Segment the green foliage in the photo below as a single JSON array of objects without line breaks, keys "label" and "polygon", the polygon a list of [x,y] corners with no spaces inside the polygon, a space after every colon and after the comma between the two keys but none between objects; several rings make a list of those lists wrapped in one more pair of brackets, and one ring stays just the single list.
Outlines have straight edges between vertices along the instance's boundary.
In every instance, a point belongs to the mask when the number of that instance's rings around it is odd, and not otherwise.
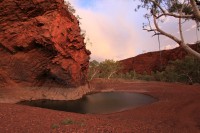
[{"label": "green foliage", "polygon": [[62,123],[60,124],[65,125],[70,125],[76,123],[72,120],[70,119],[66,119],[60,122]]},{"label": "green foliage", "polygon": [[[170,12],[177,12],[182,8],[183,4],[183,2],[182,2],[179,0],[155,0],[155,2],[165,9],[166,9]],[[148,10],[151,10],[152,8],[156,8],[158,13],[161,12],[160,9],[153,4],[152,0],[138,0],[142,3],[136,7],[138,8],[136,9],[145,8]],[[190,5],[188,0],[186,0],[188,1],[184,3],[184,6],[183,12],[186,14],[190,14],[192,13],[192,9],[191,5]]]},{"label": "green foliage", "polygon": [[126,73],[122,74],[124,73],[119,73],[118,76],[118,78],[126,79],[130,80],[134,80],[138,79],[139,73],[138,75],[135,71],[131,71]]},{"label": "green foliage", "polygon": [[155,71],[157,72],[152,72],[151,74],[154,79],[154,80],[159,81],[167,81],[165,79],[164,72],[163,72]]},{"label": "green foliage", "polygon": [[[175,14],[179,12],[182,8],[183,7],[182,13],[188,15],[189,15],[193,14],[193,10],[191,5],[189,1],[190,0],[186,0],[184,4],[183,1],[177,0],[154,0],[154,1],[153,3],[152,0],[139,0],[140,2],[140,3],[135,10],[136,11],[142,8],[146,9],[148,11],[145,16],[145,18],[149,18],[154,14],[152,14],[153,12],[151,11],[155,11],[158,16],[164,13],[162,11],[158,6],[157,7],[155,3],[154,5],[154,2],[158,5],[164,10],[168,11],[170,13],[175,13]],[[135,1],[137,0],[133,0]]]},{"label": "green foliage", "polygon": [[108,59],[102,62],[99,62],[95,60],[91,61],[89,66],[88,79],[90,80],[94,78],[106,78],[108,79],[113,77],[117,77],[117,73],[121,68],[121,67],[120,63],[113,60],[108,60]]},{"label": "green foliage", "polygon": [[53,129],[59,128],[59,125],[55,124],[52,124],[51,127]]},{"label": "green foliage", "polygon": [[118,78],[126,79],[131,80],[137,79],[137,75],[135,71],[131,71],[129,72],[128,72],[124,74],[122,73],[118,74]]},{"label": "green foliage", "polygon": [[89,65],[88,78],[89,80],[93,80],[91,79],[99,77],[98,74],[99,76],[99,65],[100,63],[98,61],[94,60],[90,62]]},{"label": "green foliage", "polygon": [[161,72],[157,72],[152,75],[154,78],[155,76],[155,80],[161,81],[172,82],[176,82],[193,83],[200,83],[200,64],[199,60],[191,56],[186,56],[183,60],[179,60],[173,61],[166,67],[165,71]]},{"label": "green foliage", "polygon": [[86,125],[85,124],[84,121],[80,120],[82,121],[76,121],[69,118],[63,120],[58,124],[52,124],[51,127],[52,129],[56,129],[62,126],[63,125],[73,125],[71,124],[77,125],[82,127]]},{"label": "green foliage", "polygon": [[145,73],[143,74],[137,74],[136,79],[140,80],[151,81],[155,79],[152,77],[152,76]]},{"label": "green foliage", "polygon": [[129,71],[131,72],[128,72],[124,74],[120,73],[118,77],[119,78],[130,80],[142,80],[149,81],[154,80],[154,77],[153,76],[148,74],[145,72],[143,74],[139,74],[134,71]]},{"label": "green foliage", "polygon": [[89,79],[98,78],[106,78],[108,79],[112,77],[113,78],[120,78],[130,80],[136,80],[155,81],[172,82],[176,82],[191,83],[189,84],[196,83],[200,83],[200,64],[199,60],[194,57],[190,56],[186,56],[185,58],[181,60],[177,60],[170,62],[170,64],[166,67],[164,71],[160,72],[159,71],[153,72],[152,71],[150,75],[145,72],[142,74],[138,74],[134,71],[132,71],[125,73],[119,73],[119,71],[122,67],[119,63],[112,60],[106,60],[102,62],[97,62],[99,61],[94,60],[90,62],[89,73],[88,72]]},{"label": "green foliage", "polygon": [[200,63],[198,59],[192,56],[186,56],[184,59],[180,60],[171,61],[169,65],[165,68],[165,70],[161,72],[157,71],[155,72],[151,72],[151,74],[148,74],[144,72],[143,74],[138,74],[134,71],[132,71],[128,73],[123,74],[119,74],[119,78],[133,80],[138,79],[136,80],[154,81],[173,82],[180,82],[192,84],[193,83],[200,83]]},{"label": "green foliage", "polygon": [[[178,11],[182,8],[183,4],[179,3],[172,3],[169,7],[168,11],[171,13],[174,12],[180,12]],[[188,14],[186,15],[192,14],[192,7],[190,5],[186,4],[185,4],[183,9],[183,13]]]},{"label": "green foliage", "polygon": [[76,11],[69,1],[65,1],[65,5],[66,5],[69,12],[73,14],[75,14]]},{"label": "green foliage", "polygon": [[113,60],[106,60],[102,62],[99,64],[100,73],[99,74],[100,79],[101,78],[107,78],[108,79],[114,76],[120,69],[121,68],[119,62],[117,62]]}]

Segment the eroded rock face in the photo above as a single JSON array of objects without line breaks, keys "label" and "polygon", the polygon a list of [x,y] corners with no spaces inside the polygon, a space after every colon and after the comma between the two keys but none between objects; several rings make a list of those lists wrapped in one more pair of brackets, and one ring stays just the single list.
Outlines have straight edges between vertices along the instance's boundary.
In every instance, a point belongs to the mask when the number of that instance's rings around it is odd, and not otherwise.
[{"label": "eroded rock face", "polygon": [[[173,61],[177,59],[183,59],[188,53],[182,48],[179,47],[174,49],[168,50],[164,50],[160,52],[159,51],[155,52],[151,52],[139,55],[135,57],[130,58],[123,60],[120,61],[121,65],[122,63],[123,68],[122,72],[124,73],[132,71],[134,71],[137,73],[142,74],[146,73],[147,74],[151,74],[151,72],[160,71],[164,70],[171,60],[172,61]],[[200,46],[197,45],[193,45],[190,47],[200,52]]]},{"label": "eroded rock face", "polygon": [[81,34],[81,32],[77,18],[68,11],[67,6],[64,4],[64,0],[0,0],[0,75],[0,82],[1,86],[11,85],[26,86],[54,86],[73,87],[82,85],[86,83],[86,76],[88,67],[90,51],[87,50],[84,43],[84,38]]}]

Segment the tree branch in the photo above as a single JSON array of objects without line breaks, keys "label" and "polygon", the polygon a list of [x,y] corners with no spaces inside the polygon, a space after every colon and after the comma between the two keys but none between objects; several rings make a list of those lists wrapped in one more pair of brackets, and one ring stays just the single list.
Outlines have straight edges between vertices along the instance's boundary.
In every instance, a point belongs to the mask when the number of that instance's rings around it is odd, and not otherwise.
[{"label": "tree branch", "polygon": [[180,44],[181,40],[170,34],[160,29],[158,25],[156,20],[156,16],[152,17],[154,18],[153,21],[154,19],[154,24],[156,28],[156,30],[162,34],[163,35],[164,35],[173,40],[179,44]]},{"label": "tree branch", "polygon": [[[155,28],[154,30],[151,26],[150,20],[149,22],[149,17],[147,17],[149,23],[150,29],[143,29],[148,31],[152,31],[156,34],[153,35],[160,35],[160,34],[165,36],[171,39],[177,43],[186,51],[191,54],[198,58],[200,61],[200,53],[199,53],[188,46],[189,44],[185,42],[182,29],[182,19],[190,19],[195,20],[199,22],[200,20],[200,12],[195,1],[196,0],[187,0],[188,4],[190,3],[191,6],[193,10],[193,12],[191,15],[187,15],[183,14],[183,9],[184,9],[186,5],[185,3],[186,1],[183,2],[182,7],[180,10],[178,7],[178,13],[171,13],[167,11],[169,10],[164,10],[164,8],[155,0],[150,0],[148,1],[152,3],[150,4],[153,4],[151,8],[151,14],[153,18],[154,26],[155,24]],[[161,16],[170,16],[179,19],[179,26],[180,38],[178,38],[175,36],[171,34],[166,32],[160,28],[157,21],[158,21]]]},{"label": "tree branch", "polygon": [[154,0],[150,0],[150,2],[151,2],[157,6],[163,13],[164,14],[167,12],[161,7],[159,3],[158,3]]},{"label": "tree branch", "polygon": [[192,6],[194,15],[197,20],[200,21],[200,12],[195,1],[196,0],[190,0],[191,6]]},{"label": "tree branch", "polygon": [[[197,52],[191,48],[186,44],[185,43],[183,34],[182,29],[182,20],[181,22],[182,18],[179,18],[179,33],[180,31],[181,42],[178,44],[189,53],[193,55],[199,59],[200,61],[200,53]],[[183,6],[180,12],[180,17],[182,14],[182,12]]]},{"label": "tree branch", "polygon": [[[151,2],[157,6],[162,12],[162,14],[157,17],[159,18],[163,16],[171,16],[176,18],[180,18],[181,17],[186,19],[190,18],[194,18],[194,15],[181,15],[181,16],[177,14],[171,13],[168,12],[161,7],[161,5],[154,0],[150,0],[150,2]],[[196,8],[197,8],[197,7],[196,6]]]},{"label": "tree branch", "polygon": [[148,32],[156,31],[156,29],[148,29],[144,28],[143,30],[146,30]]},{"label": "tree branch", "polygon": [[177,14],[171,13],[164,13],[162,14],[158,16],[157,15],[157,19],[163,16],[169,16],[177,18],[181,18],[190,19],[194,18],[194,15],[183,15],[181,16]]}]

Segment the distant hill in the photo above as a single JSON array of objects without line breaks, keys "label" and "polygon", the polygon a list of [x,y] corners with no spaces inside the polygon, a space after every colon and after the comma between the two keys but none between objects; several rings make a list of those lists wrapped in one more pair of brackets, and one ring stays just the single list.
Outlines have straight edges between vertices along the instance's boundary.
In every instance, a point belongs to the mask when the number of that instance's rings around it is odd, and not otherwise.
[{"label": "distant hill", "polygon": [[[174,49],[169,50],[165,50],[153,52],[150,52],[139,55],[135,57],[130,58],[119,61],[122,65],[123,66],[122,71],[124,73],[132,71],[134,71],[137,73],[141,74],[145,73],[150,74],[152,70],[153,71],[160,71],[165,69],[165,68],[169,63],[169,61],[173,61],[177,59],[183,59],[188,53],[182,48],[179,47]],[[190,47],[198,51],[200,51],[200,45],[191,45]]]}]

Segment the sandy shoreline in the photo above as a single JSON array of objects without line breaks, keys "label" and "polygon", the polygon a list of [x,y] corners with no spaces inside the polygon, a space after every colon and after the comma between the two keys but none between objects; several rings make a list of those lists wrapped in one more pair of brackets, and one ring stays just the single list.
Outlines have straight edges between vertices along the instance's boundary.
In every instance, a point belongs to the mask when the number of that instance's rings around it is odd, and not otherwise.
[{"label": "sandy shoreline", "polygon": [[[140,133],[183,133],[195,133],[200,132],[200,85],[186,85],[178,83],[147,82],[115,82],[95,81],[91,84],[96,88],[94,91],[124,91],[137,92],[149,95],[159,99],[159,101],[151,104],[134,109],[129,110],[121,112],[104,115],[99,115],[85,114],[87,115],[51,110],[38,108],[12,104],[0,103],[0,131],[4,133],[18,133],[27,132],[32,133],[39,132],[37,133],[58,132],[68,133],[77,132],[94,133],[98,132],[103,133],[115,132],[120,133],[129,133],[133,132]],[[67,121],[70,123],[65,123],[62,121]]]},{"label": "sandy shoreline", "polygon": [[61,100],[73,100],[81,98],[82,96],[91,92],[92,90],[93,92],[93,88],[89,88],[88,85],[84,85],[86,86],[81,86],[75,89],[73,88],[67,88],[69,89],[61,88],[54,88],[40,87],[42,88],[37,87],[33,87],[17,88],[0,88],[0,103],[15,103],[26,100],[35,100],[42,99]]}]

